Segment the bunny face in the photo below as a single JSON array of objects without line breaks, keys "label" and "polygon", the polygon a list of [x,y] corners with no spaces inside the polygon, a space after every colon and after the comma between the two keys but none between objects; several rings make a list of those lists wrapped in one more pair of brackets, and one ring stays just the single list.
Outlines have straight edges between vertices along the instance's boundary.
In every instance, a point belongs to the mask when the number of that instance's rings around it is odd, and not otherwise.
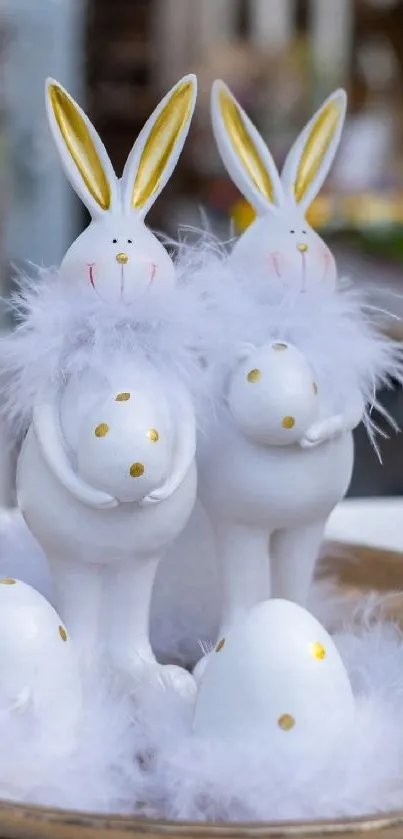
[{"label": "bunny face", "polygon": [[175,273],[173,264],[166,250],[152,233],[141,222],[122,216],[95,220],[89,226],[74,242],[63,259],[60,270],[61,274],[69,284],[75,284],[79,293],[90,295],[96,294],[98,298],[107,303],[121,302],[131,304],[142,294],[150,292],[162,293],[172,288],[175,282]]},{"label": "bunny face", "polygon": [[239,239],[232,252],[232,258],[248,271],[254,265],[260,273],[267,271],[268,280],[291,286],[301,293],[324,283],[334,287],[337,277],[335,261],[329,249],[306,221],[306,213],[325,180],[339,145],[346,112],[346,95],[341,89],[330,96],[304,129],[289,152],[281,174],[277,170],[270,152],[256,128],[222,81],[215,81],[212,91],[212,118],[214,135],[224,163],[234,182],[256,211],[257,218]]},{"label": "bunny face", "polygon": [[337,272],[335,260],[330,250],[324,242],[309,225],[302,214],[291,207],[286,219],[280,212],[257,218],[254,222],[237,241],[233,249],[230,259],[236,260],[238,264],[247,264],[250,268],[251,260],[257,267],[260,275],[267,273],[268,279],[272,282],[304,292],[308,291],[316,286],[325,284],[332,289],[336,286]]},{"label": "bunny face", "polygon": [[164,247],[144,224],[144,218],[173,172],[188,133],[196,99],[196,79],[192,74],[183,78],[164,98],[147,121],[130,153],[121,180],[116,177],[111,162],[99,136],[86,115],[63,88],[51,78],[46,82],[46,101],[49,124],[67,176],[92,216],[92,222],[71,246],[61,264],[61,277],[85,295],[95,294],[106,303],[120,302],[131,304],[143,293],[157,292],[162,293],[173,286],[175,279],[174,267]]}]

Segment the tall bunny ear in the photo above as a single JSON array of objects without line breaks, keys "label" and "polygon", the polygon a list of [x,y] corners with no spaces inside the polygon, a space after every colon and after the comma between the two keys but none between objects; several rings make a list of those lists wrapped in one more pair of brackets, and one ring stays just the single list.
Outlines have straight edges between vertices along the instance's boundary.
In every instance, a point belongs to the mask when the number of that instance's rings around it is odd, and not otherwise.
[{"label": "tall bunny ear", "polygon": [[345,91],[341,89],[334,92],[323,104],[306,126],[292,147],[286,159],[281,177],[285,193],[289,195],[305,212],[308,208],[318,193],[328,173],[339,146],[347,108],[347,97]]},{"label": "tall bunny ear", "polygon": [[168,181],[177,163],[188,133],[195,106],[197,93],[197,80],[195,75],[191,74],[182,78],[163,99],[147,121],[132,149],[125,166],[121,181],[121,189],[123,212],[137,211],[143,218],[145,216]]},{"label": "tall bunny ear", "polygon": [[220,154],[228,172],[237,187],[258,213],[263,214],[283,204],[283,190],[280,178],[271,154],[256,128],[223,81],[217,79],[212,86],[211,99],[211,111],[213,131]]},{"label": "tall bunny ear", "polygon": [[62,86],[55,79],[48,78],[45,85],[46,105],[49,123],[61,160],[65,172],[73,187],[94,218],[115,208],[118,198],[118,183],[111,163],[105,148],[97,132],[84,112]]}]

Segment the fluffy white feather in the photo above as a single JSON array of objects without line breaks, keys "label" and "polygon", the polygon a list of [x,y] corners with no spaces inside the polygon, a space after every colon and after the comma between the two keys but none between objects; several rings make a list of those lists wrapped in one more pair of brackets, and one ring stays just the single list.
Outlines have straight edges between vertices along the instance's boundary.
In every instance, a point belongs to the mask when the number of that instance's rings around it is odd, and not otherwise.
[{"label": "fluffy white feather", "polygon": [[[323,414],[337,412],[346,402],[354,390],[360,392],[367,407],[365,421],[370,434],[372,426],[370,415],[374,407],[385,413],[375,396],[378,390],[403,381],[403,346],[390,338],[381,329],[380,311],[374,306],[370,292],[357,290],[347,278],[339,278],[336,291],[324,285],[301,292],[291,275],[286,283],[275,281],[264,271],[254,270],[246,275],[240,264],[232,260],[231,267],[236,304],[239,300],[243,306],[247,297],[249,303],[240,338],[257,346],[269,341],[284,340],[296,345],[312,366],[321,396],[321,409]],[[238,297],[240,288],[243,293]]]},{"label": "fluffy white feather", "polygon": [[[85,710],[80,747],[66,762],[54,757],[51,743],[45,741],[40,731],[27,730],[27,719],[12,720],[9,714],[0,715],[0,734],[3,746],[0,755],[0,797],[17,801],[103,812],[118,812],[166,818],[222,821],[315,819],[357,816],[403,808],[403,710],[401,700],[403,688],[403,636],[398,628],[380,617],[381,598],[373,596],[361,601],[351,620],[351,604],[325,584],[316,589],[311,608],[332,631],[350,676],[357,702],[357,715],[353,735],[341,740],[329,757],[318,742],[310,744],[310,760],[296,758],[291,765],[279,764],[275,753],[266,754],[259,743],[250,743],[248,749],[233,746],[230,751],[215,743],[202,743],[191,736],[192,708],[161,688],[145,688],[142,697],[122,697],[111,680],[89,677],[85,686]],[[47,587],[40,558],[18,515],[2,518],[0,522],[0,573],[15,573],[17,561],[21,577]]]},{"label": "fluffy white feather", "polygon": [[311,742],[309,760],[295,753],[290,761],[280,761],[274,750],[269,755],[258,742],[250,742],[247,748],[235,745],[228,749],[214,742],[201,742],[191,738],[181,718],[174,716],[170,726],[163,713],[155,708],[153,738],[158,757],[154,764],[154,774],[149,776],[148,813],[176,819],[247,821],[307,820],[346,817],[399,809],[403,806],[403,743],[400,735],[402,716],[400,696],[401,682],[399,674],[403,664],[403,647],[401,633],[393,625],[380,623],[370,628],[361,625],[360,630],[340,632],[335,639],[352,678],[357,704],[357,711],[353,735],[341,739],[330,755],[320,742]]},{"label": "fluffy white feather", "polygon": [[[237,289],[229,288],[229,272],[224,262],[219,243],[208,235],[192,248],[187,248],[185,258],[177,261],[177,282],[175,288],[161,293],[153,290],[142,293],[132,305],[120,302],[107,304],[94,295],[80,294],[63,281],[57,270],[38,270],[33,277],[25,275],[17,279],[17,289],[10,304],[17,321],[16,329],[0,341],[0,366],[3,386],[1,411],[10,424],[14,435],[26,429],[29,425],[35,400],[46,383],[62,384],[70,375],[79,374],[89,369],[100,376],[111,361],[130,356],[146,357],[153,362],[165,378],[175,375],[180,378],[198,403],[200,420],[215,398],[213,368],[207,374],[199,357],[215,358],[218,370],[238,340],[237,336],[244,311],[241,303],[236,304]],[[227,308],[231,310],[227,322]]]},{"label": "fluffy white feather", "polygon": [[[100,374],[112,357],[136,353],[152,359],[165,375],[179,374],[197,401],[199,423],[203,428],[207,416],[214,423],[217,408],[222,407],[227,375],[233,365],[235,349],[242,343],[251,342],[257,345],[273,340],[288,340],[304,353],[313,368],[321,396],[322,411],[333,413],[347,400],[353,389],[360,391],[367,406],[366,425],[372,437],[374,428],[370,413],[374,407],[381,408],[375,397],[376,390],[403,381],[403,348],[381,331],[376,311],[365,294],[355,290],[347,280],[339,280],[336,292],[324,286],[301,294],[289,277],[286,285],[277,283],[255,269],[251,277],[227,259],[228,251],[211,233],[204,233],[193,244],[169,242],[174,249],[178,283],[174,290],[165,294],[145,293],[133,304],[105,304],[96,297],[79,296],[61,280],[57,271],[41,271],[34,277],[22,277],[11,303],[19,322],[16,330],[0,342],[1,370],[4,384],[2,413],[8,418],[14,433],[29,426],[34,401],[45,383],[64,381],[69,375],[90,368]],[[209,365],[200,364],[200,357]]]}]

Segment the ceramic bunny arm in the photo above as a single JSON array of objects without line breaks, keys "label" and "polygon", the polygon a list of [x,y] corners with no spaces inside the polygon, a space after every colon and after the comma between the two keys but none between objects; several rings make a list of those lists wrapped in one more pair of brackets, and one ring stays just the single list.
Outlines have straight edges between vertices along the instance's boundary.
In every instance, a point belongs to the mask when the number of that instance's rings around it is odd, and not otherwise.
[{"label": "ceramic bunny arm", "polygon": [[57,394],[48,389],[34,408],[33,417],[33,429],[44,460],[52,472],[66,489],[79,501],[91,507],[98,508],[106,508],[117,507],[118,501],[113,496],[93,488],[84,482],[73,470],[66,451],[59,415],[59,407]]},{"label": "ceramic bunny arm", "polygon": [[155,503],[164,501],[174,493],[186,478],[196,453],[196,426],[193,405],[184,388],[179,388],[176,393],[176,412],[179,420],[176,432],[176,444],[174,456],[175,461],[173,469],[167,481],[160,487],[142,499],[139,506],[148,506]]},{"label": "ceramic bunny arm", "polygon": [[361,396],[357,395],[342,413],[333,415],[323,420],[313,423],[299,443],[302,448],[311,448],[346,433],[354,430],[359,424],[363,418],[365,407]]}]

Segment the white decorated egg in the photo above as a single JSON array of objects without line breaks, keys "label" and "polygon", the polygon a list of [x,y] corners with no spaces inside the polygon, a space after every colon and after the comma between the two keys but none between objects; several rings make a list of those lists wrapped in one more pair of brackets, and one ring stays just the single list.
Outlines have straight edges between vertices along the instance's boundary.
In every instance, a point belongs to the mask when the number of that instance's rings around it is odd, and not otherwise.
[{"label": "white decorated egg", "polygon": [[172,436],[169,418],[158,400],[158,408],[153,404],[151,398],[140,390],[114,393],[96,403],[85,416],[78,436],[77,457],[78,471],[87,483],[114,496],[123,502],[133,502],[138,501],[164,483],[170,474],[173,459]]},{"label": "white decorated egg", "polygon": [[82,711],[81,681],[74,647],[67,630],[57,613],[43,596],[30,586],[12,578],[2,578],[0,582],[0,652],[1,668],[0,691],[0,712],[9,714],[17,723],[28,719],[33,731],[52,739],[54,750],[65,752],[76,746]]},{"label": "white decorated egg", "polygon": [[228,405],[234,419],[246,437],[259,444],[280,446],[293,444],[301,439],[318,415],[318,390],[312,369],[303,355],[296,347],[285,342],[273,342],[260,348],[246,351],[239,366],[231,379],[228,396]]},{"label": "white decorated egg", "polygon": [[194,719],[194,733],[204,738],[232,741],[241,740],[261,742],[269,748],[299,749],[317,743],[322,747],[333,744],[335,739],[353,723],[355,710],[354,698],[346,670],[332,639],[322,626],[308,611],[289,601],[274,599],[259,604],[218,643],[215,650],[209,657],[199,690]]}]

